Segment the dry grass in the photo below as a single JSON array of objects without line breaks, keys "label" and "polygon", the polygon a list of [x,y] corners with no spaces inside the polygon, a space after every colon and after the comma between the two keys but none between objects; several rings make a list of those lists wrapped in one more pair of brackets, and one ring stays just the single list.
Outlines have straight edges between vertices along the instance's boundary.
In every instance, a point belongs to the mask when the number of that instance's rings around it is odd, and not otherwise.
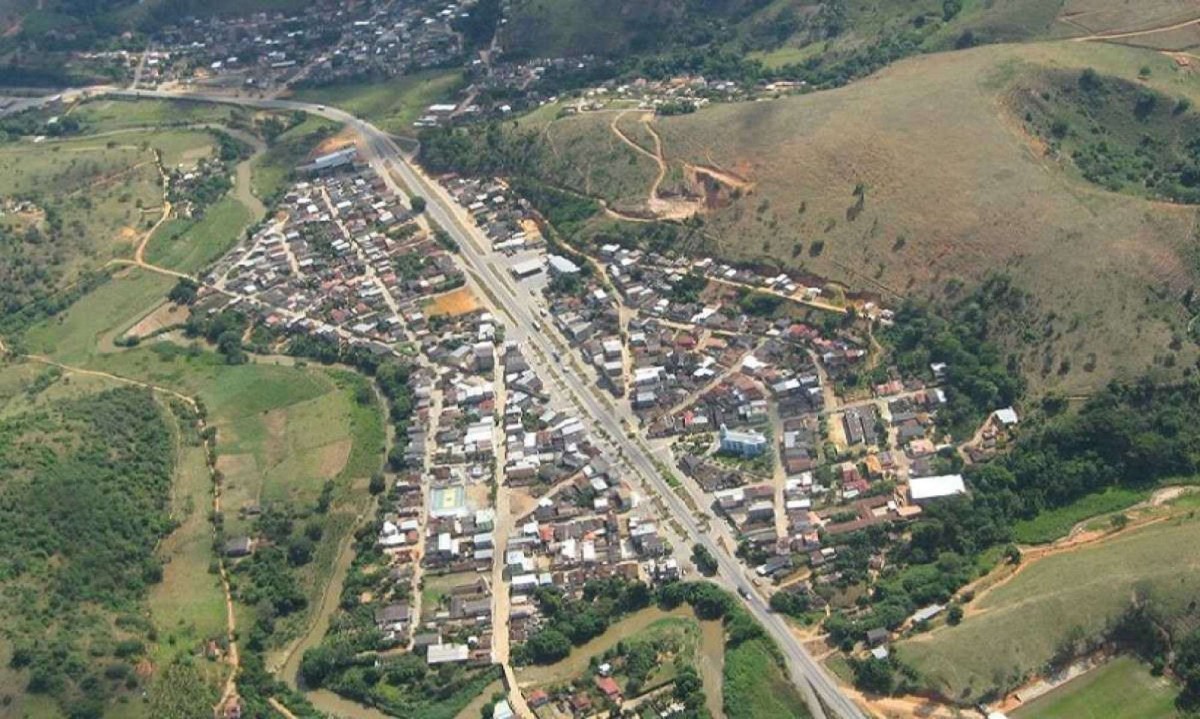
[{"label": "dry grass", "polygon": [[1068,0],[1060,15],[1060,21],[1091,34],[1102,34],[1137,31],[1166,26],[1200,17],[1200,11],[1193,0]]}]

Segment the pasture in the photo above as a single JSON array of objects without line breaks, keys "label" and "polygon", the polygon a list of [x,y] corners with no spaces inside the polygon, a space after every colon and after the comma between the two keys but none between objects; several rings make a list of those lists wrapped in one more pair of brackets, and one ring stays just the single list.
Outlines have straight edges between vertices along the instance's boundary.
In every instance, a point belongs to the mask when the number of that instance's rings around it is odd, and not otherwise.
[{"label": "pasture", "polygon": [[1027,677],[1041,670],[1069,636],[1094,636],[1137,597],[1150,598],[1168,618],[1183,619],[1190,601],[1200,593],[1200,556],[1193,550],[1200,538],[1200,521],[1183,515],[1162,520],[1099,542],[1030,562],[1012,577],[988,590],[967,606],[965,621],[957,626],[942,626],[897,644],[898,655],[917,669],[928,686],[952,700],[968,701],[996,687],[1014,687]]}]

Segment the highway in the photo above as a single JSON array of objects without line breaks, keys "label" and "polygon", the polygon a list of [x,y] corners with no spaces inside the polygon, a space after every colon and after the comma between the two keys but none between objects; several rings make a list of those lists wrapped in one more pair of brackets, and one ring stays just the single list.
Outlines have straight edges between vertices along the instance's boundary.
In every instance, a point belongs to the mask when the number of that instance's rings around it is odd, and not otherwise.
[{"label": "highway", "polygon": [[446,190],[410,163],[392,138],[371,124],[337,108],[286,100],[170,91],[93,89],[63,93],[68,99],[80,92],[130,97],[195,100],[281,110],[300,110],[343,123],[361,134],[369,163],[392,170],[410,191],[427,199],[426,214],[458,243],[460,260],[491,303],[510,320],[508,337],[536,350],[525,355],[548,385],[555,384],[583,412],[598,442],[606,438],[631,468],[658,493],[691,541],[704,545],[717,559],[719,583],[740,593],[747,608],[771,636],[783,654],[790,677],[800,690],[814,715],[820,719],[866,719],[866,714],[840,690],[835,680],[808,654],[782,617],[770,611],[747,577],[747,569],[714,541],[713,534],[702,530],[691,510],[672,489],[661,472],[676,473],[674,468],[655,463],[652,452],[638,435],[629,436],[623,423],[632,415],[597,397],[595,386],[548,322],[543,322],[528,292],[518,287],[501,264],[490,254],[490,244]]}]

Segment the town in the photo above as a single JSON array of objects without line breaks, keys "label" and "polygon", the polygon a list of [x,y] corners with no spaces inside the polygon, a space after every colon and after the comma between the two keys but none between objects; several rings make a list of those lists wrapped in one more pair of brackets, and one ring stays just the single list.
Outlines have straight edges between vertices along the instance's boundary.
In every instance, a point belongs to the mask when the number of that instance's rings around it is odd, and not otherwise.
[{"label": "town", "polygon": [[[761,597],[819,612],[846,582],[881,572],[887,559],[882,546],[865,555],[844,542],[872,526],[896,533],[930,504],[968,491],[957,468],[997,446],[1019,421],[1012,408],[998,408],[968,445],[947,444],[935,425],[948,367],[936,364],[912,378],[889,369],[886,381],[867,386],[857,379],[875,359],[861,327],[890,323],[893,313],[872,299],[837,296],[810,280],[607,244],[591,257],[552,238],[543,218],[501,179],[438,178],[479,237],[490,266],[536,308],[536,332],[560,346],[551,357],[516,332],[458,256],[459,249],[424,211],[425,199],[406,192],[348,145],[331,149],[304,165],[270,221],[238,245],[205,275],[191,312],[210,319],[230,310],[251,314],[271,344],[306,339],[409,362],[414,408],[375,543],[389,565],[371,599],[383,652],[418,652],[429,665],[509,666],[546,621],[538,590],[550,587],[577,601],[592,582],[635,579],[651,586],[705,573],[705,562],[666,507],[554,377],[539,371],[546,361],[568,363],[593,384],[592,391],[666,463],[672,487],[717,545],[740,559],[741,570]],[[540,717],[581,716],[628,701],[609,679],[581,692],[536,693],[524,698]],[[867,644],[875,656],[886,656],[887,630],[871,630]],[[920,609],[909,621],[927,621],[945,609],[935,604]],[[230,545],[232,557],[252,552],[252,536]]]}]

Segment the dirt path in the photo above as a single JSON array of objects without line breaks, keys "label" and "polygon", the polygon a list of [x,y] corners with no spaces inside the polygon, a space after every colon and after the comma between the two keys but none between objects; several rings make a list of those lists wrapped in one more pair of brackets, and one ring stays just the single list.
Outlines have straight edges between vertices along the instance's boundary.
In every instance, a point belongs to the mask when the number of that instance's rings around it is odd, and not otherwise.
[{"label": "dirt path", "polygon": [[[657,166],[657,175],[649,190],[646,205],[655,220],[683,220],[701,211],[704,207],[702,199],[679,198],[669,199],[660,197],[660,188],[668,173],[669,168],[664,152],[661,138],[651,125],[653,113],[642,113],[639,120],[652,137],[655,145],[652,153],[624,133],[620,128],[618,123],[629,111],[616,114],[609,127],[617,137],[636,152],[653,160]],[[615,210],[610,210],[606,207],[606,211],[623,216]],[[647,218],[637,218],[641,221],[647,221]]]},{"label": "dirt path", "polygon": [[[1016,565],[1005,564],[962,588],[959,592],[974,591],[975,595],[971,602],[963,607],[965,617],[976,616],[987,611],[978,607],[980,600],[989,593],[1010,582],[1022,572],[1039,561],[1056,555],[1078,551],[1109,540],[1133,530],[1144,528],[1170,519],[1172,515],[1160,513],[1132,517],[1122,529],[1086,529],[1097,518],[1093,517],[1078,522],[1066,536],[1050,544],[1020,547],[1022,560]],[[1158,489],[1146,500],[1130,507],[1124,512],[1134,512],[1161,507],[1183,495],[1196,490],[1189,486],[1172,486]]]},{"label": "dirt path", "polygon": [[1076,38],[1072,38],[1072,42],[1079,42],[1102,41],[1137,37],[1182,29],[1195,25],[1200,25],[1200,16],[1193,19],[1164,26],[1135,31],[1094,34]]}]

